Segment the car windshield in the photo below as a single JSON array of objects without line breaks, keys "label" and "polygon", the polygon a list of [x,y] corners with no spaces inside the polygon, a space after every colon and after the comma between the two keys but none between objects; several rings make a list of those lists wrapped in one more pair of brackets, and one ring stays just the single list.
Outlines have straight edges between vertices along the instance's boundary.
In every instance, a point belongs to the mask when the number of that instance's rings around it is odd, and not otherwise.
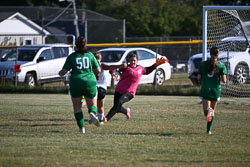
[{"label": "car windshield", "polygon": [[23,49],[18,49],[18,61],[32,61],[34,58],[36,54],[40,48],[24,48],[26,49],[21,48]]},{"label": "car windshield", "polygon": [[9,52],[2,60],[3,61],[15,61],[16,59],[16,50],[13,50]]},{"label": "car windshield", "polygon": [[101,51],[102,58],[102,62],[116,62],[120,61],[120,60],[125,52],[126,51]]},{"label": "car windshield", "polygon": [[[34,58],[39,49],[40,48],[21,48],[19,49],[18,50],[18,61],[32,61]],[[17,54],[16,50],[12,50],[12,51],[8,53],[4,59],[1,61],[15,61],[16,59]]]},{"label": "car windshield", "polygon": [[219,50],[221,51],[238,51],[242,52],[245,51],[248,46],[248,44],[246,40],[245,41],[241,40],[236,40],[232,41],[220,41],[219,44],[218,42],[216,46],[221,49]]}]

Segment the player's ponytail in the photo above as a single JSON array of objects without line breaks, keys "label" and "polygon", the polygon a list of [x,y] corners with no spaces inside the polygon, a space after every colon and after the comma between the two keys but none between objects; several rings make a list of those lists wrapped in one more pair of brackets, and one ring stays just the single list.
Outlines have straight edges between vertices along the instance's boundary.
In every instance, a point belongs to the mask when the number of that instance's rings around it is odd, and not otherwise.
[{"label": "player's ponytail", "polygon": [[76,47],[76,51],[81,52],[79,53],[84,53],[89,52],[87,50],[86,43],[86,39],[85,38],[80,36],[80,37],[77,38],[75,43]]},{"label": "player's ponytail", "polygon": [[218,63],[219,49],[216,47],[212,47],[210,50],[210,54],[211,58],[208,60],[207,69],[207,73],[210,75],[214,75],[217,71]]}]

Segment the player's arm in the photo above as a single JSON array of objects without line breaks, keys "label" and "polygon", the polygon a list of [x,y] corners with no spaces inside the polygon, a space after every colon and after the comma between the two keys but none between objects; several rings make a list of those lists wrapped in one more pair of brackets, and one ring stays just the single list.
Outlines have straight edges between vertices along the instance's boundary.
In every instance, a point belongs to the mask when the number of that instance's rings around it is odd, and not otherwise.
[{"label": "player's arm", "polygon": [[101,66],[103,70],[110,70],[111,71],[117,69],[125,69],[127,67],[127,63],[124,63],[120,65],[108,65],[104,63],[102,63]]},{"label": "player's arm", "polygon": [[93,69],[93,71],[97,80],[99,80],[98,74],[101,72],[101,68],[100,67],[96,67],[98,68]]},{"label": "player's arm", "polygon": [[60,75],[58,76],[62,76],[61,77],[65,75],[68,71],[69,70],[63,69],[61,70],[60,70],[58,74]]},{"label": "player's arm", "polygon": [[201,74],[198,74],[197,79],[199,84],[201,84]]},{"label": "player's arm", "polygon": [[227,79],[226,75],[222,75],[221,77],[221,81],[224,83],[226,83]]},{"label": "player's arm", "polygon": [[227,70],[225,66],[225,64],[222,71],[221,79],[222,83],[226,83],[227,79],[226,74],[227,74]]},{"label": "player's arm", "polygon": [[70,57],[72,56],[69,55],[66,59],[66,61],[63,66],[61,70],[60,70],[58,74],[60,75],[58,76],[62,76],[61,77],[65,75],[67,72],[68,74],[68,72],[71,68],[71,61]]},{"label": "player's arm", "polygon": [[95,68],[94,71],[95,75],[97,75],[101,72],[101,68],[99,67]]},{"label": "player's arm", "polygon": [[92,53],[90,53],[94,56],[91,57],[91,62],[93,69],[94,74],[97,76],[98,76],[98,75],[101,71],[100,65],[99,64],[97,60]]},{"label": "player's arm", "polygon": [[198,70],[197,81],[198,83],[196,84],[201,85],[202,83],[202,68],[204,63],[203,63],[199,66]]},{"label": "player's arm", "polygon": [[163,64],[167,61],[162,57],[161,58],[157,58],[156,63],[155,62],[152,66],[144,68],[143,74],[147,74],[145,75],[149,74],[155,69],[162,64]]}]

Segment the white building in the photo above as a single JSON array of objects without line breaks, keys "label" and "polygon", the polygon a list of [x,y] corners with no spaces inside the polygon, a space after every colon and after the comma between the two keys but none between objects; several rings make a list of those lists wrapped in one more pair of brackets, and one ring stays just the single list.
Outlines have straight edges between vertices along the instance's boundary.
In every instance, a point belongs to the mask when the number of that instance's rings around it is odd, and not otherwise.
[{"label": "white building", "polygon": [[16,46],[25,45],[40,44],[44,43],[43,40],[43,36],[45,35],[49,35],[50,33],[32,21],[20,13],[18,12],[3,20],[0,24],[0,44],[1,46],[5,46],[16,45]]}]

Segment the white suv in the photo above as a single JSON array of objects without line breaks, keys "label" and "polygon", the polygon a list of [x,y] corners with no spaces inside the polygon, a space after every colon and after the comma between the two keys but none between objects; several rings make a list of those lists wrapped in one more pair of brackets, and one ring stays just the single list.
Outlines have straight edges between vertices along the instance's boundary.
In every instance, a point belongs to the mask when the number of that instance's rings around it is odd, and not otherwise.
[{"label": "white suv", "polygon": [[[243,37],[229,37],[223,39],[215,45],[220,48],[219,59],[219,60],[226,65],[228,73],[229,80],[230,80],[235,84],[244,84],[248,82],[249,80],[250,72],[249,74],[250,62],[250,55],[249,46],[245,38]],[[188,61],[188,75],[190,79],[193,83],[194,85],[198,85],[197,77],[198,73],[198,68],[202,61],[202,53],[191,56]],[[210,57],[210,53],[207,53],[208,58]],[[248,37],[249,42],[250,41],[250,37]],[[228,49],[223,49],[223,48],[227,48]]]},{"label": "white suv", "polygon": [[[62,68],[62,67],[65,62],[66,58],[73,50],[69,45],[63,44],[45,44],[43,45],[36,45],[24,46],[10,52],[0,63],[0,80],[9,80],[16,81],[16,79],[18,83],[24,83],[30,87],[33,87],[37,85],[42,85],[43,83],[47,83],[59,81],[65,81],[65,77],[61,77],[57,74]],[[17,61],[16,59],[17,56]]]}]

